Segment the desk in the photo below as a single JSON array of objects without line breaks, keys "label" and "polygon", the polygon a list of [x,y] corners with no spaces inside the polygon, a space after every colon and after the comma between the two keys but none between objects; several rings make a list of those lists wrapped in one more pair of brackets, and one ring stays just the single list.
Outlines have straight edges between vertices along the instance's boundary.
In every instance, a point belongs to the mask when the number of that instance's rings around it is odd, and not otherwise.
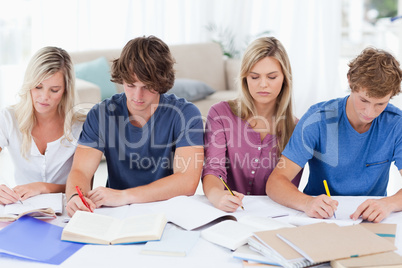
[{"label": "desk", "polygon": [[[184,257],[171,257],[144,255],[139,254],[143,244],[104,246],[106,245],[86,245],[76,253],[58,267],[70,267],[74,268],[85,267],[108,267],[179,267],[228,267],[241,268],[243,266],[241,261],[233,258],[230,250],[213,244],[201,238],[199,240],[188,256]],[[247,212],[247,204],[257,200],[262,201],[268,205],[259,211],[260,216],[264,216],[270,208],[276,210],[279,208],[292,215],[298,214],[299,212],[282,206],[272,201],[266,196],[246,196],[243,202],[244,206]],[[27,267],[31,268],[40,267],[56,267],[51,265],[21,260],[9,257],[0,257],[0,267],[14,267],[12,268]],[[398,223],[396,238],[397,253],[402,254],[402,212],[391,214],[383,223]],[[367,198],[365,197],[332,197],[340,202],[340,206],[347,203],[348,209],[353,210],[362,202]],[[130,210],[135,214],[140,214],[146,211],[151,211],[154,204],[149,202],[148,204],[134,204],[130,206]],[[121,215],[121,208],[106,208],[97,210],[100,213],[115,216]],[[64,226],[63,220],[66,216],[65,214],[50,222],[60,226]],[[192,197],[202,202],[209,202],[204,195],[196,195]],[[166,228],[180,228],[170,223],[169,222]]]}]

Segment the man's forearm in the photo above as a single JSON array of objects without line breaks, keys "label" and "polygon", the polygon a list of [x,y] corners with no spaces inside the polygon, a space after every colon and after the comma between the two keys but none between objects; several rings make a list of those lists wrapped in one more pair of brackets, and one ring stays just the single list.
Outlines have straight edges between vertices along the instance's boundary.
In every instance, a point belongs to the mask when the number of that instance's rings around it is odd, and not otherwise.
[{"label": "man's forearm", "polygon": [[276,178],[271,176],[267,182],[266,188],[266,192],[269,197],[276,202],[285,206],[302,211],[305,211],[305,206],[309,197],[298,190],[290,181],[285,178]]},{"label": "man's forearm", "polygon": [[124,190],[126,195],[125,199],[127,204],[136,203],[141,203],[158,201],[170,199],[170,198],[181,195],[193,195],[198,185],[199,178],[192,178],[185,174],[176,173],[167,177],[160,179],[149,184],[128,189]]},{"label": "man's forearm", "polygon": [[91,189],[91,179],[85,178],[84,174],[83,174],[77,170],[71,170],[66,185],[66,194],[67,202],[73,194],[77,193],[76,188],[74,187],[79,186],[84,195],[86,195]]}]

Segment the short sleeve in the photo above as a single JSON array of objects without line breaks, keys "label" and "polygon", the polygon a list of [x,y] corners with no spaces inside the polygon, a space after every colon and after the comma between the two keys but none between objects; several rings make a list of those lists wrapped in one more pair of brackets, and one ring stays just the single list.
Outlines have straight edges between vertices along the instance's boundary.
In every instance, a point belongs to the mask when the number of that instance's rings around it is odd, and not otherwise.
[{"label": "short sleeve", "polygon": [[320,128],[321,114],[316,112],[312,112],[311,108],[300,120],[297,124],[293,133],[289,141],[282,154],[302,168],[303,168],[308,161],[314,156],[314,152],[319,142]]},{"label": "short sleeve", "polygon": [[190,103],[186,103],[183,108],[183,109],[177,112],[177,116],[175,118],[175,126],[174,124],[176,140],[175,143],[177,148],[181,147],[192,146],[204,146],[203,137],[204,133],[202,117],[200,112],[198,108],[194,104]]},{"label": "short sleeve", "polygon": [[13,119],[11,114],[9,110],[5,109],[0,110],[0,148],[4,148],[8,146],[9,146],[9,138],[11,134],[13,128],[16,127],[13,122]]},{"label": "short sleeve", "polygon": [[395,139],[395,151],[393,160],[395,161],[395,164],[398,169],[398,170],[402,170],[402,117],[398,122],[395,128],[394,135],[396,136]]},{"label": "short sleeve", "polygon": [[79,139],[78,144],[90,147],[104,152],[105,146],[104,133],[99,130],[106,129],[101,125],[106,126],[105,104],[101,103],[95,105],[89,112],[85,121],[83,125],[81,134]]},{"label": "short sleeve", "polygon": [[205,145],[205,165],[204,165],[202,177],[209,175],[213,175],[217,177],[221,176],[226,179],[227,178],[226,169],[226,152],[227,150],[226,145],[227,143],[224,124],[221,116],[215,108],[217,106],[212,106],[208,113],[207,117],[205,133],[204,141]]}]

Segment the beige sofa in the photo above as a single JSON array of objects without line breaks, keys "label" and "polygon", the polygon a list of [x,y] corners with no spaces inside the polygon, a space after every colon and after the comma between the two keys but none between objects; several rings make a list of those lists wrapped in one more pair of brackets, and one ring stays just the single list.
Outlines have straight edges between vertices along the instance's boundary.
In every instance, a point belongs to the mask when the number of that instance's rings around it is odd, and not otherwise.
[{"label": "beige sofa", "polygon": [[[217,43],[205,43],[178,45],[174,45],[170,46],[172,54],[176,61],[175,67],[176,73],[176,78],[184,78],[202,81],[217,91],[203,100],[193,102],[200,110],[202,115],[206,116],[210,107],[214,104],[220,101],[232,99],[238,95],[235,89],[235,81],[240,68],[240,61],[231,59],[224,58],[221,48]],[[86,105],[86,107],[91,107],[101,100],[100,88],[94,84],[77,78],[76,87],[78,94],[77,103]],[[120,56],[121,49],[113,49],[109,50],[99,50],[70,53],[74,64],[91,61],[103,56],[107,59],[109,63]],[[122,85],[116,85],[118,93],[123,91]]]}]

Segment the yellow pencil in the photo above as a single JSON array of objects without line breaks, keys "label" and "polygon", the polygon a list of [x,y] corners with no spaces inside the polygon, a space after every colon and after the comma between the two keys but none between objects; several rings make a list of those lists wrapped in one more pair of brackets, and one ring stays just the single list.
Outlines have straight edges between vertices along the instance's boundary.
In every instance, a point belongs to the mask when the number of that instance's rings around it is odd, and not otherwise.
[{"label": "yellow pencil", "polygon": [[[327,196],[331,197],[328,185],[326,180],[323,180],[324,185],[326,192]],[[335,211],[334,213],[334,218],[336,218]]]},{"label": "yellow pencil", "polygon": [[[221,180],[228,191],[234,196],[235,196],[235,195],[226,183],[222,178],[223,177],[219,176],[220,180]],[[244,211],[244,207],[242,206],[241,207]]]}]

